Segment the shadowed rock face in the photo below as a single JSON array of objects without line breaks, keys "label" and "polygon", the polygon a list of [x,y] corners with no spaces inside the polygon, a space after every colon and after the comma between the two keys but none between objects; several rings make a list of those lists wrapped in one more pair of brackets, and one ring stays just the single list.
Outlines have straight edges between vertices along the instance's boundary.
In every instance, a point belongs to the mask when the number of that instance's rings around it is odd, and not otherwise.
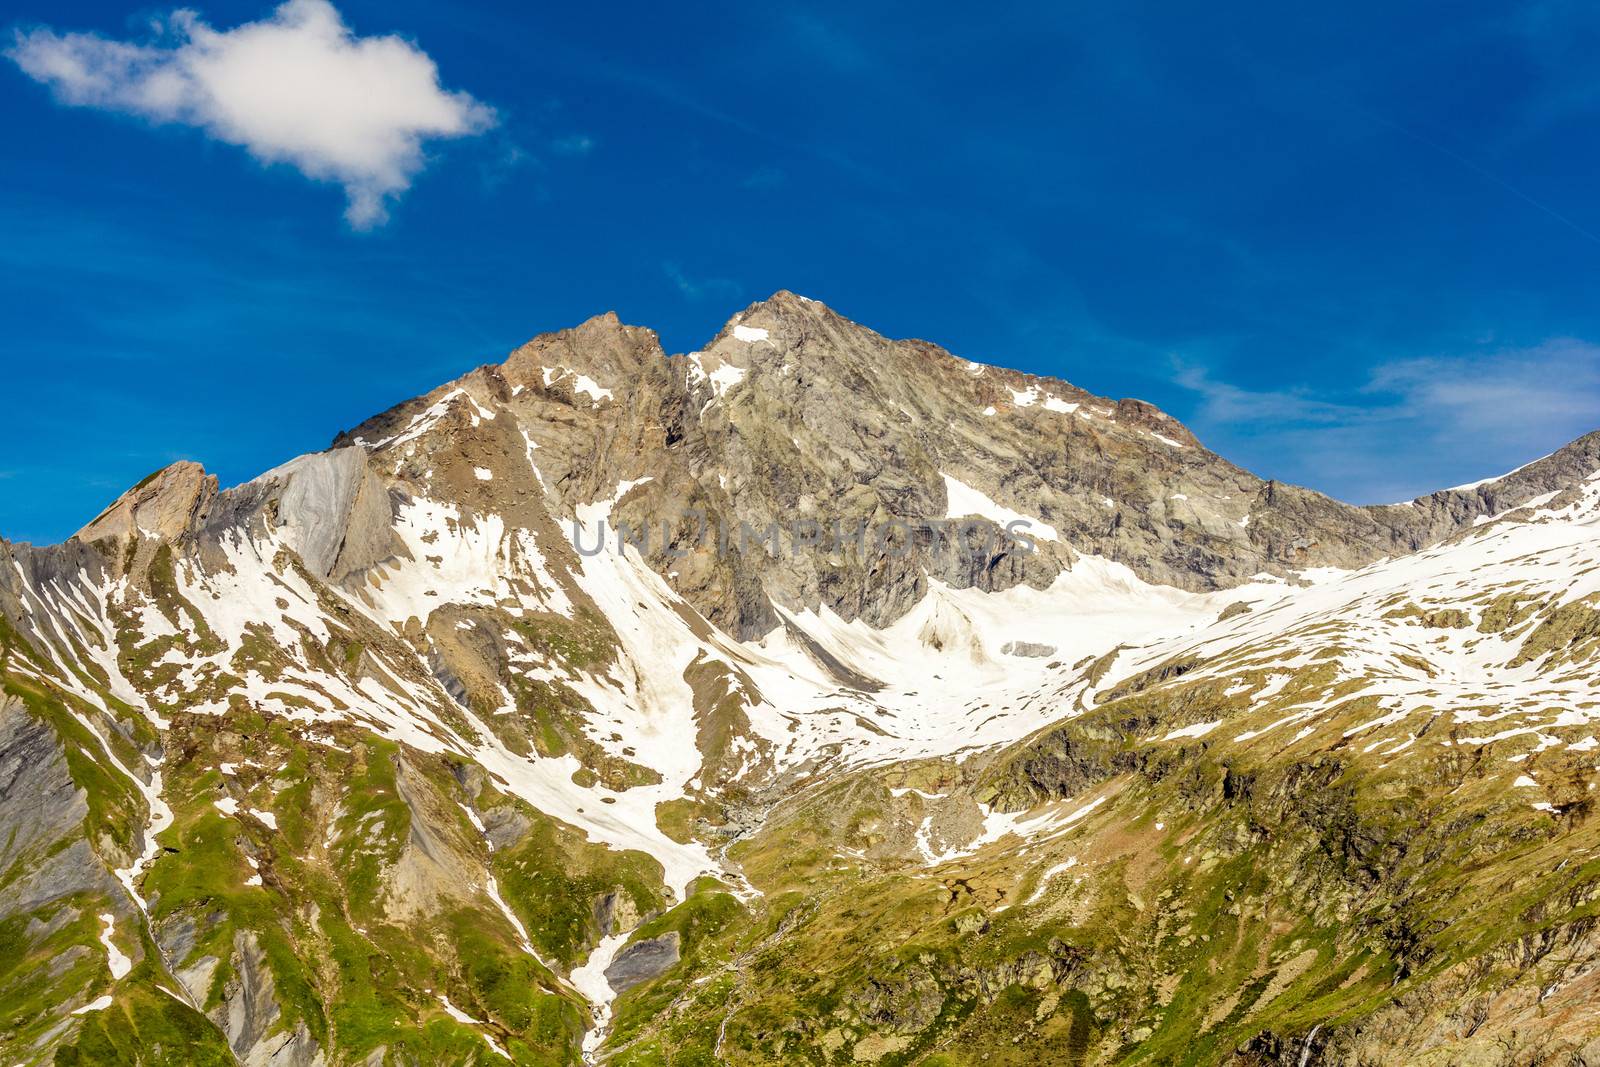
[{"label": "shadowed rock face", "polygon": [[604,971],[608,984],[619,994],[639,984],[663,974],[679,961],[679,934],[675,931],[670,931],[660,936],[640,941],[628,946]]}]

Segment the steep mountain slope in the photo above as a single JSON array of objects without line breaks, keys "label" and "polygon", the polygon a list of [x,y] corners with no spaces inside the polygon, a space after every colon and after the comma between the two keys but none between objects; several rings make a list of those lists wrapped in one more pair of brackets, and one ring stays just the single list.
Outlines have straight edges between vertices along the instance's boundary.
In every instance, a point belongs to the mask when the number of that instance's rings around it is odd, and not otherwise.
[{"label": "steep mountain slope", "polygon": [[10,1062],[272,1063],[971,1062],[1054,1055],[1061,1062],[1405,1062],[1600,1054],[1585,1014],[1600,866],[1589,857],[1600,590],[1600,433],[1503,478],[1381,508],[1356,508],[1234,468],[1157,410],[881,337],[811,301],[783,292],[740,313],[702,352],[667,357],[652,334],[607,316],[546,336],[232,490],[187,462],[152,474],[61,546],[0,545],[0,1053]]},{"label": "steep mountain slope", "polygon": [[[1056,1055],[1062,1062],[1423,1063],[1592,1063],[1600,1047],[1596,1002],[1600,868],[1593,811],[1600,710],[1599,476],[1573,491],[1422,554],[1331,578],[1311,589],[1255,599],[1252,610],[1094,664],[1064,693],[1087,710],[995,754],[861,772],[797,802],[734,853],[784,921],[736,933],[731,950],[763,954],[706,994],[685,988],[704,1019],[730,1019],[719,1040],[756,1061],[828,1059],[817,1047],[888,1062],[968,1062],[974,1048],[1000,1063]],[[693,1024],[664,1025],[642,1005],[632,1046],[647,1063],[656,1049],[694,1048]]]}]

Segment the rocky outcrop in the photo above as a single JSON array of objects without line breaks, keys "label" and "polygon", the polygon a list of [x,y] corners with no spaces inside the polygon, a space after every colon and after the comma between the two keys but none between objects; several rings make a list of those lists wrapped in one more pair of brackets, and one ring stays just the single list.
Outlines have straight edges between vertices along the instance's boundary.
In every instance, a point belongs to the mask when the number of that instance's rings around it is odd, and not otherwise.
[{"label": "rocky outcrop", "polygon": [[153,473],[125,493],[113,504],[73,536],[87,544],[107,540],[122,542],[140,536],[171,540],[181,536],[203,516],[217,492],[217,480],[195,462],[181,461]]},{"label": "rocky outcrop", "polygon": [[596,924],[602,936],[610,936],[614,933],[634,929],[639,923],[641,918],[631,896],[621,887],[617,887],[599,898],[595,903],[594,914]]},{"label": "rocky outcrop", "polygon": [[364,449],[348,447],[301,457],[221,496],[212,527],[219,532],[251,524],[251,518],[258,515],[265,530],[278,533],[315,575],[340,584],[404,550],[393,530],[394,513],[389,491],[369,465]]},{"label": "rocky outcrop", "polygon": [[325,1057],[301,1021],[286,1030],[279,1026],[282,1010],[277,998],[275,978],[257,938],[252,931],[239,931],[234,938],[233,977],[227,982],[219,1004],[210,1012],[212,1020],[221,1028],[240,1063],[246,1067],[317,1067],[325,1062]]},{"label": "rocky outcrop", "polygon": [[680,960],[679,935],[675,930],[659,936],[638,941],[627,946],[604,971],[606,979],[613,990],[619,994],[635,986],[660,976]]},{"label": "rocky outcrop", "polygon": [[[395,791],[406,810],[404,838],[396,860],[384,873],[386,914],[401,921],[439,911],[451,903],[473,898],[482,877],[479,865],[449,830],[455,822],[454,815],[420,775],[401,760],[395,766]],[[385,832],[393,833],[395,828],[385,827]]]},{"label": "rocky outcrop", "polygon": [[25,914],[51,902],[80,893],[106,893],[120,900],[122,891],[90,845],[82,825],[89,811],[85,792],[72,780],[60,741],[47,723],[30,715],[21,700],[0,693],[0,915]]}]

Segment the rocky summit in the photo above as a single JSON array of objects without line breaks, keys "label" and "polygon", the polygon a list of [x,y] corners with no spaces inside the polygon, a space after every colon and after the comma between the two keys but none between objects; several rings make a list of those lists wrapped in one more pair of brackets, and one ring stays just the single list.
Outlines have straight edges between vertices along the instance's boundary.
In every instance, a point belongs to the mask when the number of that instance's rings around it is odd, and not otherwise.
[{"label": "rocky summit", "polygon": [[60,546],[0,543],[0,1057],[5,1064],[878,1064],[1597,1065],[1600,1052],[1600,432],[1503,477],[1394,505],[1359,508],[1239,469],[1155,407],[958,357],[924,341],[893,340],[785,291],[741,311],[701,351],[669,356],[653,333],[608,315],[550,334],[337,435],[330,446],[228,489],[192,462],[152,473]]}]

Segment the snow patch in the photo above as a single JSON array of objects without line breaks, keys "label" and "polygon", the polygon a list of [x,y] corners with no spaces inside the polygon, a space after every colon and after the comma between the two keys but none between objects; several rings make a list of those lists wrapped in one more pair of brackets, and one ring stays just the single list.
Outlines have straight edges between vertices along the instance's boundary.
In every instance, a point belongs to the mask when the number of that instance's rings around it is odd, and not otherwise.
[{"label": "snow patch", "polygon": [[75,1010],[71,1014],[76,1016],[106,1010],[113,1002],[112,995],[106,994]]},{"label": "snow patch", "polygon": [[1220,724],[1220,720],[1195,724],[1170,731],[1162,740],[1170,740],[1184,738],[1200,738],[1215,730]]},{"label": "snow patch", "polygon": [[1511,476],[1549,457],[1549,455],[1545,455],[1502,474],[1488,477],[1442,490],[1438,492],[1461,492],[1470,491]]},{"label": "snow patch", "polygon": [[1054,527],[1037,518],[1028,516],[999,504],[980,491],[947,474],[941,473],[947,493],[946,518],[979,517],[989,519],[1002,527],[1014,522],[1021,524],[1020,532],[1031,536],[1053,541],[1061,540]]},{"label": "snow patch", "polygon": [[1024,903],[1028,905],[1035,903],[1044,896],[1052,879],[1058,875],[1076,866],[1078,862],[1076,857],[1070,857],[1065,861],[1054,865],[1043,872],[1035,889]]},{"label": "snow patch", "polygon": [[571,387],[574,394],[586,394],[596,404],[603,400],[613,399],[613,391],[603,387],[586,375],[561,366],[541,368],[543,384],[547,387],[570,376],[574,380]]},{"label": "snow patch", "polygon": [[117,946],[113,939],[115,928],[115,916],[110,913],[100,913],[99,918],[103,925],[100,940],[106,950],[108,967],[114,980],[120,980],[128,974],[132,967],[132,962]]},{"label": "snow patch", "polygon": [[586,1063],[595,1062],[594,1057],[608,1030],[611,1018],[611,1005],[617,995],[604,973],[628,940],[629,932],[611,934],[599,942],[583,965],[571,971],[570,982],[594,1007],[594,1026],[586,1032],[581,1046]]},{"label": "snow patch", "polygon": [[717,397],[723,395],[726,391],[744,380],[747,373],[745,369],[725,363],[715,369],[707,376]]}]

